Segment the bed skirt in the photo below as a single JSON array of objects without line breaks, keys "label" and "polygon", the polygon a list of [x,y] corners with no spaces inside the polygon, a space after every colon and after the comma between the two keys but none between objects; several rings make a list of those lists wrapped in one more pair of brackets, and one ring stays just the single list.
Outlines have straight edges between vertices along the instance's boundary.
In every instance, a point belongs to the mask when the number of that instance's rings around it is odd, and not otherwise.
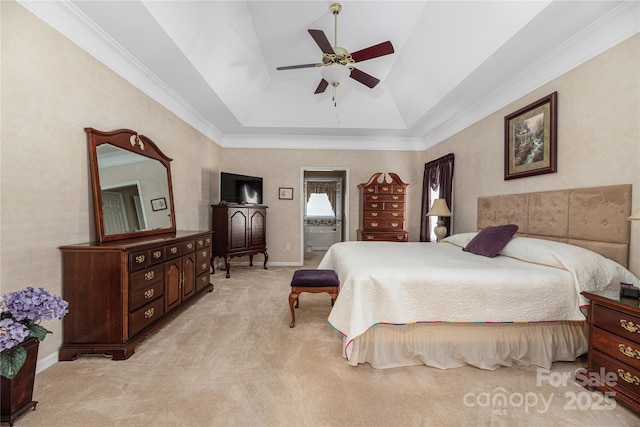
[{"label": "bed skirt", "polygon": [[[473,324],[439,323],[399,325],[380,324],[371,328],[364,334],[358,337],[349,345],[351,349],[348,360],[350,364],[355,366],[360,363],[368,363],[379,369],[423,364],[442,369],[454,368],[469,365],[488,370],[494,370],[501,366],[522,365],[534,365],[549,369],[553,361],[572,361],[588,351],[588,324],[585,320],[574,322],[554,322],[511,324]],[[344,342],[345,349],[348,343]]]}]

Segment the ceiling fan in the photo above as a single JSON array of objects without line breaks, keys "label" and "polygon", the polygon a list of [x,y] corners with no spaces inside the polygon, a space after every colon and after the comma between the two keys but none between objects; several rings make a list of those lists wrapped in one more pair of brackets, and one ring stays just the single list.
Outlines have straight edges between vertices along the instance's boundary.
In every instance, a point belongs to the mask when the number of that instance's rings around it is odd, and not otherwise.
[{"label": "ceiling fan", "polygon": [[322,78],[314,93],[318,94],[323,93],[330,84],[334,89],[333,101],[335,106],[335,88],[348,76],[370,88],[376,87],[380,80],[354,67],[354,64],[360,62],[394,53],[394,48],[390,41],[386,41],[360,50],[352,53],[337,45],[337,17],[342,9],[341,3],[332,3],[329,8],[330,12],[334,15],[334,43],[333,47],[322,30],[308,29],[309,33],[322,51],[322,62],[316,63],[277,67],[276,70],[287,70],[303,68],[322,67],[321,72]]}]

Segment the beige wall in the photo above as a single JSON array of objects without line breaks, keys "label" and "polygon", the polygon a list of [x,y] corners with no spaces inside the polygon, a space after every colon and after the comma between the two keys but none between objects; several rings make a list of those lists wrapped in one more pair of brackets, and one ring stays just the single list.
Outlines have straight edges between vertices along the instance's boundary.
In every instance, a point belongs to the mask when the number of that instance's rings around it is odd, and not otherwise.
[{"label": "beige wall", "polygon": [[[270,261],[294,263],[301,261],[301,217],[302,207],[301,168],[325,168],[348,169],[347,175],[349,198],[349,240],[356,240],[356,230],[358,228],[359,192],[357,185],[368,181],[375,172],[394,172],[405,182],[409,184],[407,190],[408,203],[407,218],[410,240],[418,241],[419,237],[419,222],[423,166],[423,153],[409,151],[289,150],[257,149],[224,149],[221,168],[226,172],[263,176],[263,204],[269,206],[267,216],[267,242]],[[294,187],[294,200],[278,200],[278,187]],[[292,246],[290,252],[285,249],[287,242]],[[213,203],[220,201],[217,193]]]},{"label": "beige wall", "polygon": [[[1,260],[0,284],[2,294],[28,286],[40,286],[61,295],[61,258],[57,248],[62,245],[90,241],[94,235],[86,136],[83,127],[93,127],[100,130],[133,129],[152,139],[173,160],[172,169],[177,225],[181,229],[209,229],[210,182],[219,172],[220,147],[189,126],[16,3],[2,1],[1,6],[2,62],[0,71],[1,109],[1,206],[0,239]],[[53,321],[44,326],[54,332],[40,347],[40,359],[55,353],[62,342],[61,321]]]},{"label": "beige wall", "polygon": [[[640,209],[640,64],[640,34],[631,38],[556,79],[426,151],[426,162],[450,152],[455,153],[454,227],[457,232],[472,231],[476,229],[476,200],[478,196],[629,183],[633,185],[633,211]],[[556,173],[505,181],[503,165],[504,151],[504,117],[509,114],[554,91],[558,91],[558,157]],[[630,269],[640,276],[640,223],[634,222],[632,226]]]}]

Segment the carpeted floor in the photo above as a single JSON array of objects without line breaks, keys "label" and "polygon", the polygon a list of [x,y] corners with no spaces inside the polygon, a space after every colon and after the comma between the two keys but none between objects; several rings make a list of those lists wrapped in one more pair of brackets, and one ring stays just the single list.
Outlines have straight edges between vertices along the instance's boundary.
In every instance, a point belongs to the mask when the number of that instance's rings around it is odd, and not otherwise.
[{"label": "carpeted floor", "polygon": [[[533,367],[516,366],[487,372],[470,366],[445,371],[421,366],[376,371],[367,364],[352,368],[341,356],[341,337],[326,323],[331,307],[327,294],[302,294],[296,317],[296,327],[291,329],[288,303],[289,285],[295,267],[271,267],[264,271],[259,261],[255,267],[233,265],[230,280],[221,271],[212,276],[215,289],[139,345],[128,361],[112,361],[104,357],[82,357],[72,362],[61,362],[37,375],[34,397],[39,403],[36,410],[17,420],[16,426],[475,426],[638,426],[640,418],[628,409],[574,384],[573,374],[585,361],[554,364],[551,374]],[[321,254],[310,254],[305,266],[314,269]],[[500,406],[500,397],[506,397],[506,405]]]}]

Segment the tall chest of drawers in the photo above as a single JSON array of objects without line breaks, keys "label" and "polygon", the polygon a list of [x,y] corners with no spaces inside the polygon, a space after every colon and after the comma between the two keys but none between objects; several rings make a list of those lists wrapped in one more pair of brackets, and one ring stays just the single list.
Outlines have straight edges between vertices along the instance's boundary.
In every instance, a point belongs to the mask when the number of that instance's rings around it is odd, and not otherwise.
[{"label": "tall chest of drawers", "polygon": [[409,184],[404,183],[396,173],[375,173],[367,182],[359,185],[360,193],[360,228],[357,233],[359,240],[368,241],[391,241],[404,242],[408,241],[408,233],[405,229],[406,223],[406,189]]},{"label": "tall chest of drawers", "polygon": [[99,243],[90,243],[64,246],[60,248],[62,254],[63,298],[69,302],[69,312],[63,320],[63,342],[59,354],[59,360],[73,360],[80,354],[110,354],[114,360],[128,359],[134,352],[135,346],[151,333],[205,292],[214,290],[210,281],[211,231],[180,231],[171,234]]},{"label": "tall chest of drawers", "polygon": [[586,382],[585,386],[599,390],[638,413],[640,413],[640,309],[638,299],[623,298],[619,301],[588,292],[583,292],[583,296],[590,299],[589,316],[589,342],[587,374],[590,380]]}]

